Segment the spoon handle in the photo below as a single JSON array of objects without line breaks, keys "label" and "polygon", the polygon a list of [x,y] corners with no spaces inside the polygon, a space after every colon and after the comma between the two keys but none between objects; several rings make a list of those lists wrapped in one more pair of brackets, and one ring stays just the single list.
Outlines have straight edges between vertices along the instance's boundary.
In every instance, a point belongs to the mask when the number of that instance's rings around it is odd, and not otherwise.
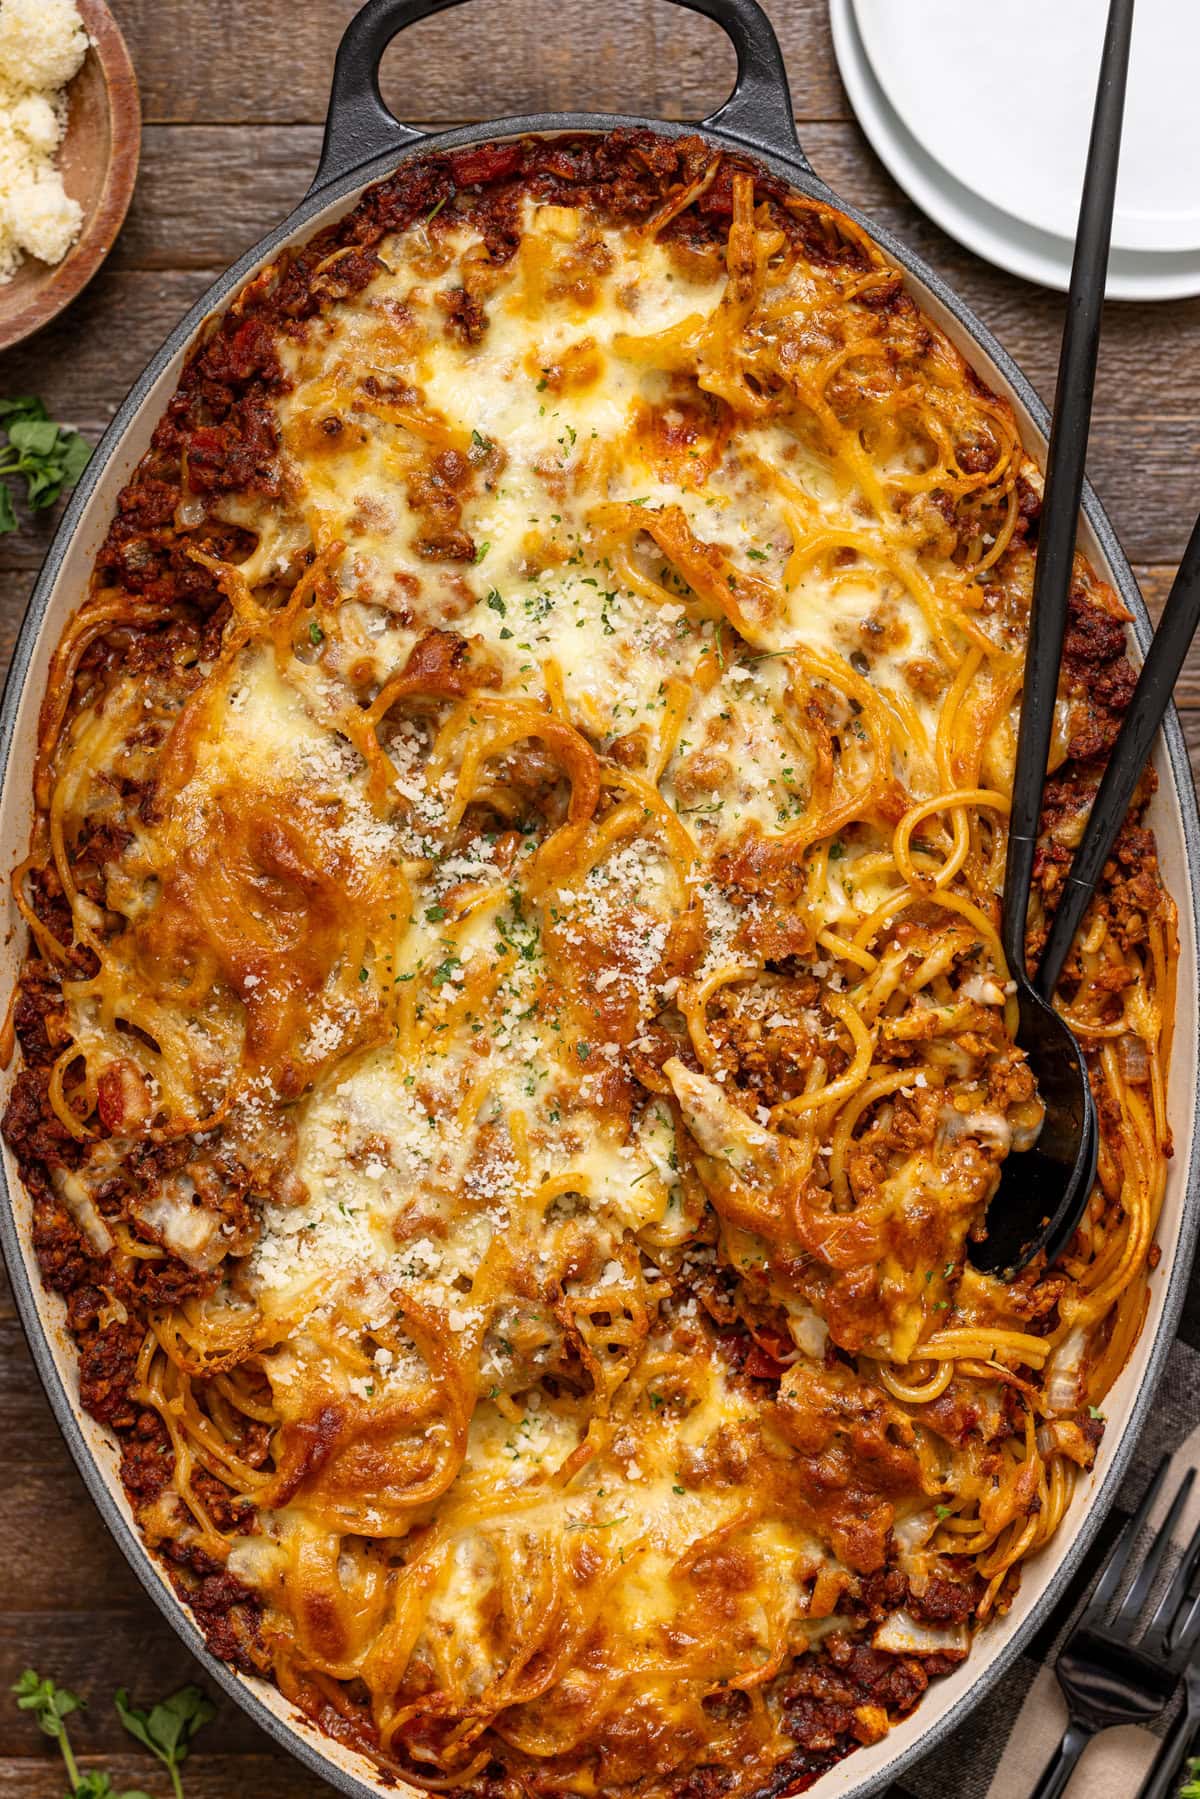
[{"label": "spoon handle", "polygon": [[1001,926],[1002,945],[1013,977],[1024,977],[1027,914],[1073,572],[1074,554],[1090,424],[1122,128],[1134,0],[1110,0],[1060,357],[1038,542],[1012,798]]},{"label": "spoon handle", "polygon": [[1140,673],[1137,684],[1091,808],[1087,826],[1076,850],[1041,958],[1035,984],[1044,997],[1052,995],[1064,963],[1116,837],[1132,800],[1200,620],[1200,519],[1195,526]]}]

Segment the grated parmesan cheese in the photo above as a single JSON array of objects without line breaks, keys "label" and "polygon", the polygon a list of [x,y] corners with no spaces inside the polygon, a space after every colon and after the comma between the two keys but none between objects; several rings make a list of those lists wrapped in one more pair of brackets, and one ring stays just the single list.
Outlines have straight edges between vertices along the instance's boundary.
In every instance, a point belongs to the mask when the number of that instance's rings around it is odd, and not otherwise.
[{"label": "grated parmesan cheese", "polygon": [[90,43],[73,0],[2,0],[0,7],[0,283],[10,282],[26,255],[51,265],[60,262],[79,235],[83,219],[79,203],[67,194],[54,160],[66,126],[67,109],[64,89],[82,65]]}]

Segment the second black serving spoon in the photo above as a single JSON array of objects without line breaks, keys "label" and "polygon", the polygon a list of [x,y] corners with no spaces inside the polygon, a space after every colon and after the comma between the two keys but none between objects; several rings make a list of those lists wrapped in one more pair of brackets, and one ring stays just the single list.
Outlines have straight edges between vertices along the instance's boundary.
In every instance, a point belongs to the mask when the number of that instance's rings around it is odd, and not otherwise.
[{"label": "second black serving spoon", "polygon": [[1011,1277],[1043,1250],[1052,1258],[1074,1232],[1096,1177],[1098,1126],[1082,1051],[1073,1034],[1029,977],[1025,946],[1028,908],[1072,580],[1109,252],[1135,0],[1111,0],[1103,49],[1060,358],[1039,531],[1012,798],[1000,937],[1019,1006],[1016,1042],[1025,1051],[1046,1113],[1035,1145],[1006,1157],[987,1215],[985,1236],[968,1244],[969,1258],[980,1271]]}]

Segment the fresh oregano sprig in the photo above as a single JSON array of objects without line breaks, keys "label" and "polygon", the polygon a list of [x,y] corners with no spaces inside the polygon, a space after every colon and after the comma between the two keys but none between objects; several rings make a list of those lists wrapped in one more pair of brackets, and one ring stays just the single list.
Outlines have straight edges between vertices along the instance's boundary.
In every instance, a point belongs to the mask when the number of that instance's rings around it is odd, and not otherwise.
[{"label": "fresh oregano sprig", "polygon": [[[42,400],[32,395],[0,401],[0,427],[7,435],[7,444],[0,448],[0,475],[19,475],[24,481],[26,502],[31,512],[50,507],[64,490],[75,485],[91,457],[91,447],[79,432],[50,420]],[[0,535],[17,530],[18,520],[9,483],[0,480]]]},{"label": "fresh oregano sprig", "polygon": [[215,1706],[198,1686],[188,1685],[157,1704],[148,1712],[132,1706],[125,1688],[117,1690],[115,1704],[122,1726],[160,1760],[169,1773],[175,1799],[184,1799],[179,1768],[188,1755],[191,1741],[196,1732],[215,1717]]},{"label": "fresh oregano sprig", "polygon": [[12,1689],[19,1709],[32,1713],[40,1729],[58,1744],[71,1783],[72,1793],[79,1791],[80,1777],[64,1719],[83,1706],[84,1702],[67,1688],[58,1688],[52,1680],[39,1676],[33,1669],[26,1669]]},{"label": "fresh oregano sprig", "polygon": [[[114,1702],[123,1728],[157,1758],[170,1776],[174,1799],[184,1799],[179,1769],[188,1756],[192,1737],[215,1716],[215,1707],[199,1687],[189,1684],[146,1711],[133,1705],[125,1689],[119,1689]],[[109,1775],[104,1770],[79,1771],[65,1720],[86,1705],[78,1695],[28,1668],[12,1688],[19,1709],[33,1713],[40,1729],[58,1745],[70,1784],[69,1799],[152,1799],[141,1788],[116,1791]]]}]

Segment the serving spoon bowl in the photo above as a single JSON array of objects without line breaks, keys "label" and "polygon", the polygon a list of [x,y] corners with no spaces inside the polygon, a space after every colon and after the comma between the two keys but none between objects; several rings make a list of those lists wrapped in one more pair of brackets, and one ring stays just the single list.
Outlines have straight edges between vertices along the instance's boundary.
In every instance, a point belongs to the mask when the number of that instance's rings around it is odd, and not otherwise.
[{"label": "serving spoon bowl", "polygon": [[1018,1004],[1017,1044],[1024,1050],[1046,1112],[1035,1144],[1007,1156],[986,1216],[986,1233],[969,1244],[969,1257],[980,1271],[1012,1277],[1042,1251],[1051,1259],[1070,1239],[1087,1203],[1098,1163],[1098,1122],[1082,1051],[1072,1032],[1031,980],[1026,957],[1027,918],[1072,582],[1112,226],[1135,0],[1110,0],[1077,234],[1047,459],[1044,501],[1039,531],[1014,778],[1000,936]]},{"label": "serving spoon bowl", "polygon": [[986,1237],[969,1244],[970,1260],[979,1271],[1010,1278],[1042,1250],[1051,1262],[1067,1244],[1077,1225],[1097,1174],[1098,1125],[1081,1047],[1062,1019],[1022,973],[1014,972],[1019,1018],[1017,1042],[1024,1049],[1046,1111],[1036,1142],[1028,1149],[1011,1152],[1002,1165],[999,1185],[988,1208]]}]

